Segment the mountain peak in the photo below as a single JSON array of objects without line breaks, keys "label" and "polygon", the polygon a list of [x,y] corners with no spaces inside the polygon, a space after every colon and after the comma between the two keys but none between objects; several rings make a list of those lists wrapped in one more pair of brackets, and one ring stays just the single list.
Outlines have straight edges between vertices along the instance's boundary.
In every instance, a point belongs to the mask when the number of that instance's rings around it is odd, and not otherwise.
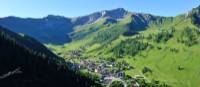
[{"label": "mountain peak", "polygon": [[96,22],[97,21],[102,18],[110,18],[115,20],[119,20],[124,18],[129,12],[127,11],[123,8],[115,8],[117,9],[110,10],[106,10],[98,12],[93,13],[89,15],[75,18],[72,20],[73,23],[77,25],[82,25]]},{"label": "mountain peak", "polygon": [[110,17],[115,19],[119,19],[124,18],[124,15],[125,17],[128,13],[128,11],[127,11],[123,8],[115,8],[117,9],[110,10],[106,10],[102,12],[104,14],[101,16],[106,17]]},{"label": "mountain peak", "polygon": [[66,18],[63,16],[53,15],[49,15],[44,18],[56,18],[57,19],[62,18]]},{"label": "mountain peak", "polygon": [[199,17],[200,13],[200,6],[199,6],[195,8],[194,8],[189,12],[186,14],[186,17],[190,17],[191,18],[193,23],[198,26],[200,26],[200,15]]},{"label": "mountain peak", "polygon": [[196,9],[200,9],[200,5],[195,8]]},{"label": "mountain peak", "polygon": [[124,12],[125,12],[127,11],[123,8],[117,8],[115,9],[109,11],[111,11]]}]

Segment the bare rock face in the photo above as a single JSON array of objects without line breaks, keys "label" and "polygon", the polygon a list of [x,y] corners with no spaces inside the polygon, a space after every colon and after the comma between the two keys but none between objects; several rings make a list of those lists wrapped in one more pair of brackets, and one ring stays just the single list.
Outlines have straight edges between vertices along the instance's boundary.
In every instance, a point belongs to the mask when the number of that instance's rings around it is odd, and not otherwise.
[{"label": "bare rock face", "polygon": [[198,6],[198,7],[193,9],[193,10],[186,14],[188,17],[192,19],[192,23],[193,23],[198,26],[200,26],[200,6]]},{"label": "bare rock face", "polygon": [[94,13],[86,16],[79,17],[72,19],[73,24],[78,25],[82,25],[92,23],[102,18],[108,18],[112,19],[117,20],[124,18],[129,12],[125,10],[122,8],[116,8],[118,9],[111,10],[107,10],[99,12]]}]

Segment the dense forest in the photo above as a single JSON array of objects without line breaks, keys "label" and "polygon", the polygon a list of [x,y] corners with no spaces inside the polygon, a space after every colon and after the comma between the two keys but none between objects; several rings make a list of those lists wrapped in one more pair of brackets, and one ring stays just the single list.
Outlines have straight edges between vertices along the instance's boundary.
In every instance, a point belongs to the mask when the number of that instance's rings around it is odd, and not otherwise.
[{"label": "dense forest", "polygon": [[100,86],[93,81],[89,78],[83,76],[72,70],[69,66],[72,63],[66,62],[60,58],[55,55],[38,42],[35,40],[27,36],[23,35],[19,35],[8,30],[2,27],[0,27],[0,78],[0,86],[3,87],[53,87],[57,86],[60,87],[85,87],[96,86]]}]

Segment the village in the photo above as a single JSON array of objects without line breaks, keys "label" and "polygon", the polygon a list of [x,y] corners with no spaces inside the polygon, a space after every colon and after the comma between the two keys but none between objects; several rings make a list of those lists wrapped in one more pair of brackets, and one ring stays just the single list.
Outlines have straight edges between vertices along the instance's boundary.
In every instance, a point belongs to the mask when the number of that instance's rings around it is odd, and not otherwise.
[{"label": "village", "polygon": [[105,60],[95,61],[82,59],[78,59],[80,60],[80,63],[78,64],[74,64],[74,62],[71,66],[71,69],[76,70],[85,70],[85,69],[90,72],[95,73],[97,73],[101,75],[100,82],[105,85],[109,85],[110,84],[114,81],[116,80],[118,81],[122,81],[124,83],[125,87],[126,87],[127,83],[128,80],[128,82],[132,81],[133,85],[133,87],[139,87],[139,84],[137,83],[135,78],[130,78],[130,76],[127,80],[125,73],[125,70],[129,70],[134,69],[134,67],[129,65],[129,64],[124,61],[120,62],[114,62],[113,60],[113,62]]},{"label": "village", "polygon": [[[74,51],[69,51],[68,56],[69,54],[69,58],[66,62],[70,60],[71,63],[68,62],[68,65],[72,70],[77,71],[86,70],[91,73],[95,73],[101,75],[100,82],[101,84],[108,85],[112,83],[114,81],[119,81],[123,82],[124,86],[127,87],[127,83],[132,84],[132,86],[130,87],[137,87],[141,86],[137,82],[136,80],[139,79],[145,79],[145,76],[143,75],[127,76],[125,73],[126,70],[130,70],[134,69],[134,66],[129,65],[126,61],[109,61],[102,58],[103,59],[97,60],[92,60],[85,58],[81,58],[81,51],[77,51],[78,50]],[[79,61],[77,64],[77,60]]]}]

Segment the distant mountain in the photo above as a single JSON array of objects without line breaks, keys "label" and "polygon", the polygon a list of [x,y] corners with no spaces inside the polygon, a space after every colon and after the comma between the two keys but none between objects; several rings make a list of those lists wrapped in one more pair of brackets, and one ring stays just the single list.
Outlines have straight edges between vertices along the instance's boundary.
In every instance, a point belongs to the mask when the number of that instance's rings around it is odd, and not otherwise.
[{"label": "distant mountain", "polygon": [[36,18],[27,18],[9,17],[1,18],[0,21],[0,25],[1,25],[15,32],[19,33],[23,33],[31,36],[35,38],[41,42],[44,43],[53,43],[60,44],[65,43],[70,41],[70,39],[67,34],[72,31],[73,26],[70,19],[64,17],[58,16],[49,15],[49,16],[42,18],[34,19]]},{"label": "distant mountain", "polygon": [[51,52],[41,44],[32,38],[21,34],[19,35],[8,30],[2,27],[0,27],[0,78],[0,86],[3,87],[57,87],[55,86],[62,87],[83,87],[98,86],[95,82],[90,79],[79,74],[72,70],[69,65],[73,65],[71,63],[67,63],[62,59],[58,57]]},{"label": "distant mountain", "polygon": [[193,23],[198,26],[200,26],[200,6],[199,6],[195,8],[193,8],[193,10],[187,13],[186,16],[191,18]]},{"label": "distant mountain", "polygon": [[129,14],[129,12],[122,8],[116,8],[118,9],[111,10],[107,10],[99,12],[96,12],[86,16],[83,16],[75,18],[72,19],[73,24],[78,25],[83,25],[93,23],[99,20],[100,19],[105,18],[109,18],[113,19],[118,20],[122,19]]},{"label": "distant mountain", "polygon": [[[113,40],[122,35],[130,36],[138,33],[147,29],[152,26],[161,26],[165,24],[167,22],[171,22],[173,19],[173,17],[167,17],[155,16],[150,14],[136,13],[124,12],[126,11],[122,9],[119,9],[110,11],[108,12],[110,13],[114,12],[111,16],[118,13],[114,13],[117,12],[124,14],[126,15],[115,17],[117,16],[110,17],[108,16],[102,17],[95,21],[95,22],[82,25],[80,25],[74,28],[74,31],[69,34],[72,41],[80,40],[86,37],[88,38],[92,38],[96,40],[99,38],[103,39],[102,37],[106,36],[108,36],[104,38],[105,40],[109,40],[109,38],[113,38]],[[102,42],[104,42],[103,40]],[[97,38],[94,38],[95,37]]]},{"label": "distant mountain", "polygon": [[[137,30],[143,29],[147,26],[153,21],[157,20],[158,17],[148,14],[137,13],[133,13],[129,12],[122,8],[116,8],[118,9],[99,11],[101,12],[96,12],[89,15],[73,18],[68,18],[60,16],[56,16],[50,15],[46,17],[42,18],[26,18],[10,17],[0,18],[0,25],[12,30],[13,31],[19,33],[23,33],[31,36],[35,38],[41,42],[44,43],[62,44],[70,42],[74,39],[72,38],[70,38],[69,34],[75,31],[75,29],[77,26],[81,26],[95,23],[102,20],[106,19],[104,24],[106,24],[110,22],[115,22],[115,23],[120,21],[128,16],[132,15],[132,17],[131,19],[133,20],[130,26],[134,27],[135,30]],[[162,17],[158,18],[162,21],[163,18]]]}]

